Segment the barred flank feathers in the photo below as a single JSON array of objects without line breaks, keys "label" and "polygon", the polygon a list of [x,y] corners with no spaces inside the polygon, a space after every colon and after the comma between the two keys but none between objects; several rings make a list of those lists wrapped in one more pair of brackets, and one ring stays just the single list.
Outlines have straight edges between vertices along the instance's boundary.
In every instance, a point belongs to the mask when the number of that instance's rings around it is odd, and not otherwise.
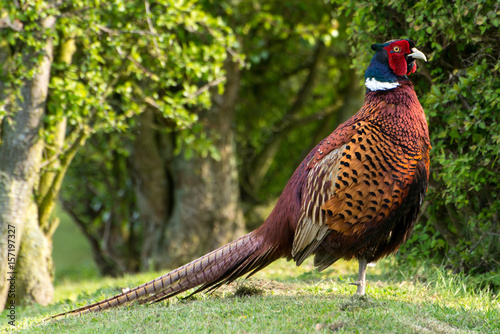
[{"label": "barred flank feathers", "polygon": [[156,302],[176,295],[192,288],[201,287],[192,294],[208,289],[215,289],[224,284],[231,282],[237,278],[250,272],[249,276],[276,260],[275,248],[264,245],[263,238],[254,231],[208,254],[151,281],[107,299],[79,308],[52,316],[48,320],[67,315],[79,315],[91,312],[97,312],[136,301],[142,304]]}]

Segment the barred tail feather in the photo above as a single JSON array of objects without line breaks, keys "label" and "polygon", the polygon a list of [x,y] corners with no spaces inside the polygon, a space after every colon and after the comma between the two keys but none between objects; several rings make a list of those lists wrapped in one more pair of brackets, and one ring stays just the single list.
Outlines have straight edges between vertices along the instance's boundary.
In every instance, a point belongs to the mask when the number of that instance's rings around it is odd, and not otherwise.
[{"label": "barred tail feather", "polygon": [[80,315],[91,312],[96,312],[115,307],[135,301],[142,304],[156,302],[176,295],[192,288],[200,286],[194,293],[209,289],[215,289],[224,284],[229,283],[248,272],[250,276],[280,257],[273,245],[266,245],[263,237],[254,231],[208,254],[153,280],[127,291],[101,301],[79,308],[52,316],[51,319],[67,315]]}]

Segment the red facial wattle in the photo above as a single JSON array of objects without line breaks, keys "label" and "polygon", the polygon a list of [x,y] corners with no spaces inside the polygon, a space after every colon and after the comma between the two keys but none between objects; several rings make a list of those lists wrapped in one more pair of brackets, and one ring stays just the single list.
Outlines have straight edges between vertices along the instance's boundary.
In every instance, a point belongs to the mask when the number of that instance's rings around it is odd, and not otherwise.
[{"label": "red facial wattle", "polygon": [[405,40],[399,40],[383,48],[388,52],[388,58],[389,66],[392,70],[395,75],[402,76],[415,72],[417,66],[414,66],[408,74],[408,65],[406,60],[405,55],[411,53],[410,47],[409,43]]},{"label": "red facial wattle", "polygon": [[413,64],[409,70],[407,74],[408,75],[415,73],[417,68],[417,64],[414,60]]}]

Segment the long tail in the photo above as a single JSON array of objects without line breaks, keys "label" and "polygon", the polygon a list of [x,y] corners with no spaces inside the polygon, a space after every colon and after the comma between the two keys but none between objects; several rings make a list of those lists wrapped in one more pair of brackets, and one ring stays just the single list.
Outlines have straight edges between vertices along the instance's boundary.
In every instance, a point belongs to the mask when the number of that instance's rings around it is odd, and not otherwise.
[{"label": "long tail", "polygon": [[67,315],[79,315],[90,312],[96,312],[115,307],[135,301],[141,303],[150,303],[159,301],[173,296],[195,287],[201,286],[194,293],[209,289],[215,289],[224,284],[229,283],[239,277],[248,273],[252,275],[280,257],[277,245],[267,244],[264,237],[254,231],[210,253],[149,282],[99,302],[52,316],[48,320]]}]

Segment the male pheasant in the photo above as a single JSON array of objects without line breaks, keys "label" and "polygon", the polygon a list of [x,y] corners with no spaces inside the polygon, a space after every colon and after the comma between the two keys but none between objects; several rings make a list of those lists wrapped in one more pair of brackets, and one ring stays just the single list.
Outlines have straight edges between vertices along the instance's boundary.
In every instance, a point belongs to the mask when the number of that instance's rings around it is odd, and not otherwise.
[{"label": "male pheasant", "polygon": [[290,179],[271,214],[258,229],[212,252],[154,280],[105,300],[54,316],[95,312],[137,300],[141,303],[157,302],[198,286],[196,292],[216,288],[246,274],[252,275],[280,257],[292,259],[299,265],[310,255],[315,255],[314,264],[322,271],[340,258],[359,260],[358,294],[364,294],[366,265],[392,253],[409,237],[426,193],[429,171],[429,155],[430,143],[425,115],[407,75],[416,72],[416,59],[426,60],[425,55],[417,49],[411,40],[403,39],[372,45],[375,54],[365,74],[366,96],[362,109],[316,146],[302,162]]}]

